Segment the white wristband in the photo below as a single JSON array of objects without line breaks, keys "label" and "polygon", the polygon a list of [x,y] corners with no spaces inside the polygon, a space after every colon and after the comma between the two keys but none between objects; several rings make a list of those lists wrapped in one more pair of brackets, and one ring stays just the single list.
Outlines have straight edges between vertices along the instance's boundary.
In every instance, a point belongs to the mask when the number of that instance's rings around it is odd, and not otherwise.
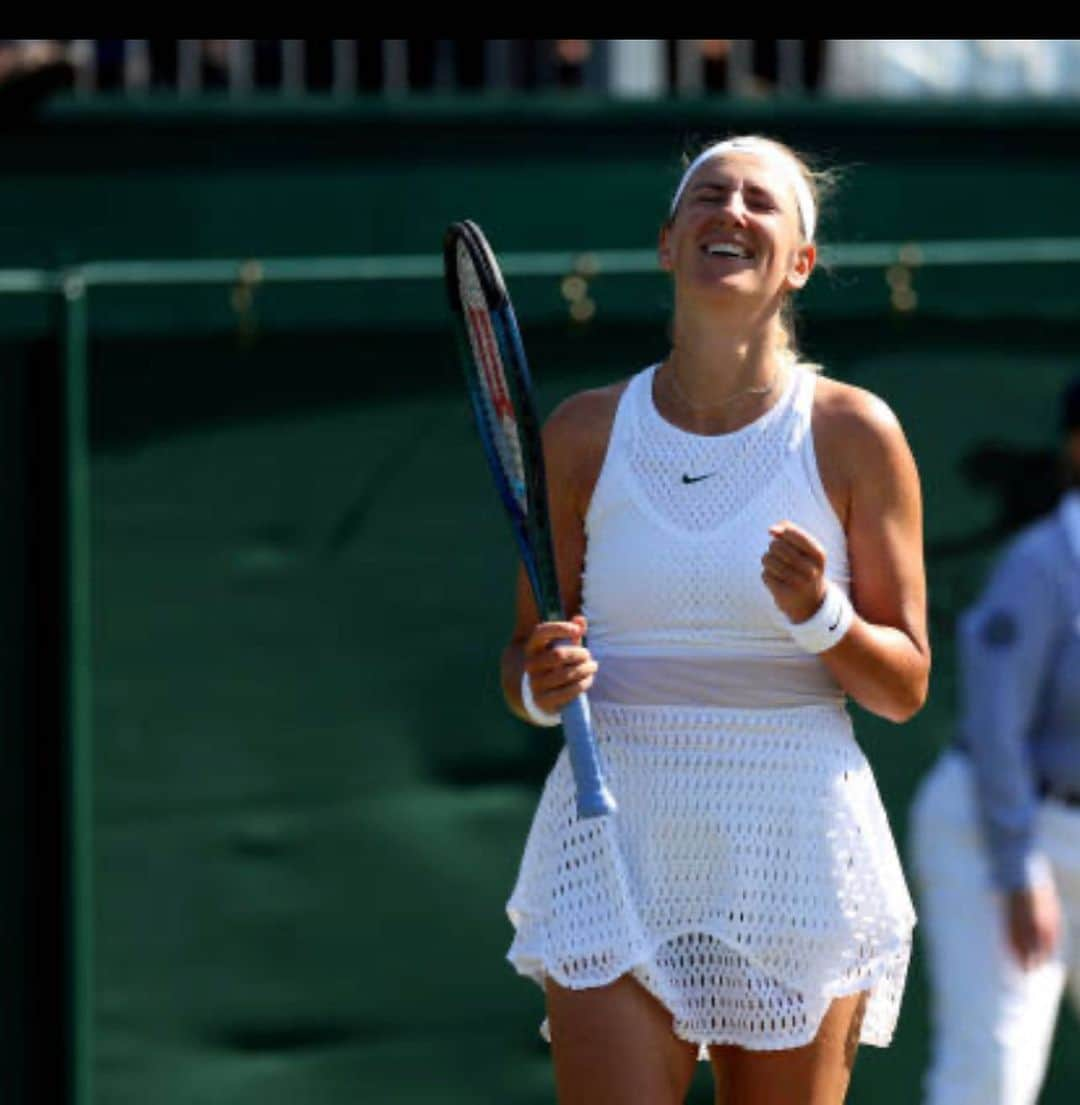
[{"label": "white wristband", "polygon": [[523,707],[531,720],[537,725],[545,727],[558,726],[561,722],[561,715],[548,713],[540,708],[533,697],[529,675],[527,670],[523,672],[521,688],[521,695]]},{"label": "white wristband", "polygon": [[788,631],[799,646],[809,653],[820,653],[833,647],[848,633],[855,616],[854,609],[847,595],[832,581],[827,582],[825,596],[817,611],[807,620],[798,624],[789,622]]}]

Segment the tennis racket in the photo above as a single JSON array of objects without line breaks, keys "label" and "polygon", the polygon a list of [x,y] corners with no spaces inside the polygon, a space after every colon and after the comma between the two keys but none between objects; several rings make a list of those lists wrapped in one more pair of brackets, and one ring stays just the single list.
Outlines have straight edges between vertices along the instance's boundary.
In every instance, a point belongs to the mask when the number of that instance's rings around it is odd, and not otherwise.
[{"label": "tennis racket", "polygon": [[[450,303],[455,319],[468,393],[482,444],[500,497],[507,511],[540,615],[546,621],[564,620],[550,532],[547,493],[540,431],[530,376],[518,327],[505,284],[492,251],[479,227],[468,220],[450,225],[444,237],[444,267]],[[581,694],[561,710],[562,725],[575,782],[579,815],[585,819],[613,813],[616,807],[604,781],[585,696]]]}]

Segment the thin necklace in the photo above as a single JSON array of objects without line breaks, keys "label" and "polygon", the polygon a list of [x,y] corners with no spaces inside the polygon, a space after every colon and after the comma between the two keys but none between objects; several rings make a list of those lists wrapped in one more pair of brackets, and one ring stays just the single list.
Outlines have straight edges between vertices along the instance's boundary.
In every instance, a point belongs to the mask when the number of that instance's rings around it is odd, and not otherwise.
[{"label": "thin necklace", "polygon": [[706,404],[697,403],[689,397],[680,385],[674,365],[669,363],[670,371],[669,376],[673,388],[683,402],[688,406],[697,410],[708,410],[722,408],[740,397],[756,395],[768,395],[773,391],[778,381],[782,364],[779,360],[769,385],[743,389],[728,396],[718,402]]}]

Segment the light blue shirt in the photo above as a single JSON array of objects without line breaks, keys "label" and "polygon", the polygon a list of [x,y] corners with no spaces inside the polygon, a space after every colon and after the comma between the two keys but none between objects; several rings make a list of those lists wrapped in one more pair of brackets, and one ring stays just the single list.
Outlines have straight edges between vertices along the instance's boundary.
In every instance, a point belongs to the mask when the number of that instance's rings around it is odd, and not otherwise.
[{"label": "light blue shirt", "polygon": [[1040,784],[1053,791],[1080,796],[1080,492],[1068,492],[1057,511],[1024,530],[1008,547],[980,600],[961,617],[958,637],[961,692],[958,744],[971,758],[981,823],[995,884],[1004,891],[1030,885],[1046,867],[1034,835]]}]

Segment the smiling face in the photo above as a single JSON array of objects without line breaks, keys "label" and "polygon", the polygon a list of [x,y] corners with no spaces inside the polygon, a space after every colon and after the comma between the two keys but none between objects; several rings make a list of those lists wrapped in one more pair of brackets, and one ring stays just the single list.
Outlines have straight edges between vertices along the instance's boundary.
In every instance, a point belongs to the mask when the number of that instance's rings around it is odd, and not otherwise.
[{"label": "smiling face", "polygon": [[[748,152],[729,152],[710,159],[697,169],[685,188],[673,217],[662,229],[660,240],[660,266],[673,274],[679,298],[709,301],[740,302],[760,307],[775,304],[777,311],[787,294],[805,285],[816,259],[815,247],[804,240],[796,198],[785,165],[775,163],[771,157]],[[790,172],[798,171],[792,161]]]}]

